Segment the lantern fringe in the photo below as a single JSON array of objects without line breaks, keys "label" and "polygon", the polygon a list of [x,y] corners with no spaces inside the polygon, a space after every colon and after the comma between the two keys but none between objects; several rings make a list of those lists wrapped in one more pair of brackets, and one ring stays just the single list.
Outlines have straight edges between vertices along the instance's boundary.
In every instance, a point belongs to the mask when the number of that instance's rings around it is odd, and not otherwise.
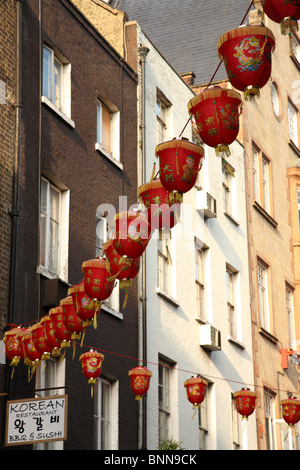
[{"label": "lantern fringe", "polygon": [[197,104],[207,99],[217,98],[222,97],[226,97],[235,98],[241,101],[241,97],[240,93],[234,90],[223,88],[211,88],[213,89],[208,89],[201,92],[191,99],[188,104],[188,109],[190,113],[192,109],[196,104]]},{"label": "lantern fringe", "polygon": [[258,86],[254,86],[250,85],[251,86],[246,87],[244,91],[244,97],[247,102],[249,97],[251,99],[253,99],[255,97],[259,98],[260,96],[260,90]]},{"label": "lantern fringe", "polygon": [[125,297],[124,300],[123,304],[122,309],[125,309],[127,304],[128,296],[128,289],[126,289]]},{"label": "lantern fringe", "polygon": [[220,144],[215,147],[215,152],[216,156],[218,156],[224,158],[224,154],[228,159],[231,154],[229,146],[226,144]]},{"label": "lantern fringe", "polygon": [[150,181],[151,183],[153,180],[155,175],[156,163],[157,162],[154,162],[151,176]]},{"label": "lantern fringe", "polygon": [[289,17],[283,18],[280,24],[281,32],[282,35],[286,35],[291,33],[293,31],[297,32],[299,30],[298,26],[298,22],[296,19]]},{"label": "lantern fringe", "polygon": [[171,264],[172,264],[172,259],[170,251],[167,244],[166,243],[167,258],[167,262]]},{"label": "lantern fringe", "polygon": [[93,318],[93,328],[96,329],[97,329],[97,314],[95,310]]}]

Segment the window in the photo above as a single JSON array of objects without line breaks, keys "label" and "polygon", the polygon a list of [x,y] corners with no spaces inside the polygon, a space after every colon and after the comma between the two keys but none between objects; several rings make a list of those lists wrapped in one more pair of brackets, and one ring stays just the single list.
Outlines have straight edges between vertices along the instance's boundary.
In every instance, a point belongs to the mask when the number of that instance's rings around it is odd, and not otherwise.
[{"label": "window", "polygon": [[293,145],[294,144],[298,149],[299,145],[299,114],[298,110],[294,104],[289,100],[288,101],[288,122],[289,138]]},{"label": "window", "polygon": [[[54,109],[64,114],[65,116],[70,118],[71,114],[71,65],[59,54],[55,54],[51,48],[44,46],[43,49],[43,69],[42,90],[43,100]],[[70,119],[69,124],[74,123]]]},{"label": "window", "polygon": [[290,40],[291,49],[292,57],[298,66],[299,63],[300,65],[300,48],[299,39],[296,34],[292,32],[289,36]]},{"label": "window", "polygon": [[96,148],[110,158],[112,157],[115,161],[120,162],[120,113],[116,107],[110,102],[97,99],[97,139]]},{"label": "window", "polygon": [[237,410],[235,402],[235,399],[232,394],[231,400],[232,420],[232,440],[233,450],[239,450],[240,448],[240,435],[239,422],[240,422],[239,418],[239,414]]},{"label": "window", "polygon": [[269,214],[272,212],[271,207],[271,194],[272,194],[270,181],[271,169],[271,162],[263,152],[257,147],[254,144],[252,147],[252,161],[253,183],[253,194],[254,198],[265,211]]},{"label": "window", "polygon": [[300,233],[300,189],[297,189],[297,204],[298,220],[298,230]]},{"label": "window", "polygon": [[158,387],[159,409],[159,444],[162,440],[166,440],[170,438],[169,432],[170,412],[170,364],[160,360],[159,368]]},{"label": "window", "polygon": [[208,409],[209,397],[208,390],[209,392],[209,388],[208,386],[205,397],[198,410],[198,416],[199,438],[199,449],[202,450],[206,450],[207,448],[208,430],[209,432],[208,425]]},{"label": "window", "polygon": [[226,282],[227,302],[227,306],[229,326],[229,333],[232,338],[237,338],[237,320],[236,297],[236,278],[237,274],[227,267],[226,270]]},{"label": "window", "polygon": [[259,316],[260,322],[260,326],[269,332],[270,326],[269,313],[268,290],[268,267],[262,262],[258,260],[257,263],[257,276],[258,296]]},{"label": "window", "polygon": [[275,418],[274,407],[274,395],[269,392],[265,390],[264,393],[264,397],[265,419],[265,426],[266,446],[266,450],[275,450],[275,438],[274,440],[275,432],[274,434],[275,421],[274,416]]},{"label": "window", "polygon": [[67,266],[68,258],[68,231],[69,209],[69,191],[66,190],[62,191],[54,185],[48,180],[42,177],[41,182],[40,224],[40,265],[52,276],[67,280],[68,272]]},{"label": "window", "polygon": [[202,249],[195,245],[195,272],[196,294],[197,311],[196,313],[198,318],[204,321],[206,320],[205,303],[205,271],[204,267],[205,261],[205,250]]},{"label": "window", "polygon": [[235,190],[234,177],[235,171],[233,167],[222,159],[222,171],[223,179],[222,184],[223,190],[223,194],[224,212],[230,215],[234,215],[235,210],[234,203],[234,194]]},{"label": "window", "polygon": [[171,104],[169,101],[160,90],[157,90],[156,107],[156,141],[157,145],[167,139],[170,135],[169,122],[170,116],[169,118]]},{"label": "window", "polygon": [[277,84],[274,82],[272,82],[271,87],[271,97],[272,105],[274,113],[277,118],[280,118],[281,114],[281,101]]},{"label": "window", "polygon": [[94,450],[105,450],[118,449],[118,381],[111,382],[101,376],[95,383],[94,392]]},{"label": "window", "polygon": [[169,248],[166,242],[162,240],[158,240],[158,284],[159,290],[167,294],[171,295],[172,291],[171,292],[172,286],[172,260],[170,254]]},{"label": "window", "polygon": [[288,330],[289,348],[294,350],[295,348],[296,350],[295,331],[294,317],[293,306],[293,292],[291,288],[287,285],[286,286],[286,308],[287,320]]}]

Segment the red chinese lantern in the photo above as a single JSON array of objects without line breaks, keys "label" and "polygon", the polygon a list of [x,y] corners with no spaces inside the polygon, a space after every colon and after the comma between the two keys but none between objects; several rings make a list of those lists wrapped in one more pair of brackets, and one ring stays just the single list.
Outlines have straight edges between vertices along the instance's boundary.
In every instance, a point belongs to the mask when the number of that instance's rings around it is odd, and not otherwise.
[{"label": "red chinese lantern", "polygon": [[50,316],[51,315],[45,315],[40,321],[44,329],[45,340],[47,345],[51,348],[51,354],[53,357],[57,357],[61,356],[61,341],[56,337],[55,332],[53,320]]},{"label": "red chinese lantern", "polygon": [[40,364],[42,358],[42,354],[36,350],[32,337],[31,327],[30,329],[28,329],[26,334],[22,335],[22,337],[21,341],[23,346],[24,354],[24,362],[28,367],[28,382],[30,382],[35,371],[37,366]]},{"label": "red chinese lantern", "polygon": [[288,425],[292,427],[300,420],[300,401],[298,400],[294,397],[290,397],[290,398],[283,400],[280,401],[280,405],[282,406],[282,414],[283,418]]},{"label": "red chinese lantern", "polygon": [[109,274],[106,267],[106,263],[105,259],[91,259],[83,262],[82,266],[82,270],[84,273],[84,288],[85,292],[90,299],[94,300],[103,301],[107,299],[111,294],[114,287],[114,281],[109,282]]},{"label": "red chinese lantern", "polygon": [[116,224],[115,233],[113,237],[113,245],[120,256],[126,256],[129,258],[137,258],[141,256],[145,250],[151,238],[151,231],[150,226],[146,217],[138,211],[123,211],[115,216],[114,220]]},{"label": "red chinese lantern", "polygon": [[12,378],[14,373],[15,368],[19,363],[20,359],[24,358],[23,346],[22,346],[20,333],[25,331],[22,327],[17,327],[5,332],[3,340],[5,342],[6,350],[6,356],[10,362],[9,364],[12,368]]},{"label": "red chinese lantern", "polygon": [[83,325],[83,321],[77,315],[74,308],[72,296],[70,295],[60,301],[60,306],[63,311],[63,320],[64,324],[67,329],[71,334],[71,339],[73,342],[73,359],[75,353],[76,339],[81,339],[81,345],[84,338],[85,328],[88,327]]},{"label": "red chinese lantern", "polygon": [[186,387],[186,391],[188,400],[193,404],[193,408],[199,408],[200,405],[203,401],[205,397],[208,384],[206,380],[202,379],[199,377],[192,377],[184,382],[184,387]]},{"label": "red chinese lantern", "polygon": [[45,331],[42,322],[38,322],[38,323],[32,326],[31,328],[32,338],[34,345],[36,349],[41,355],[41,360],[45,360],[46,362],[51,356],[52,347],[46,342]]},{"label": "red chinese lantern", "polygon": [[262,4],[264,13],[272,20],[277,23],[280,23],[281,28],[281,32],[284,36],[292,31],[298,31],[298,22],[297,22],[300,18],[300,4],[299,0],[262,0]]},{"label": "red chinese lantern", "polygon": [[56,337],[60,342],[60,348],[65,349],[71,346],[70,339],[71,341],[71,333],[66,327],[63,320],[63,310],[61,307],[57,306],[57,307],[50,309],[49,314],[50,317],[53,322],[54,333]]},{"label": "red chinese lantern", "polygon": [[183,200],[183,194],[189,191],[194,185],[204,157],[204,150],[202,147],[183,138],[184,139],[174,139],[170,141],[164,142],[156,146],[155,151],[156,156],[159,158],[159,166],[160,180],[163,186],[169,193],[169,203],[181,203]]},{"label": "red chinese lantern", "polygon": [[234,393],[233,395],[235,399],[235,403],[237,411],[241,414],[244,420],[247,420],[250,415],[254,412],[256,405],[257,398],[257,394],[256,392],[252,392],[247,388],[243,388],[243,389],[239,391]]},{"label": "red chinese lantern", "polygon": [[173,228],[179,219],[181,207],[179,203],[175,204],[171,204],[169,200],[169,193],[162,184],[160,180],[153,180],[139,187],[137,194],[139,199],[144,206],[146,210],[145,214],[152,230],[158,229],[160,233],[160,239],[162,230],[169,230]]},{"label": "red chinese lantern", "polygon": [[90,351],[81,355],[79,359],[82,365],[82,371],[86,378],[89,378],[88,383],[91,384],[91,396],[93,396],[93,386],[95,383],[97,378],[100,376],[101,372],[102,363],[104,359],[104,357],[101,353],[91,350]]},{"label": "red chinese lantern", "polygon": [[204,143],[211,147],[215,148],[216,155],[230,155],[229,145],[236,139],[239,131],[239,107],[241,104],[241,96],[237,91],[225,89],[218,87],[213,87],[201,92],[189,101],[188,106],[189,114],[194,116],[198,132]]},{"label": "red chinese lantern", "polygon": [[140,366],[139,366],[132,369],[128,372],[129,377],[130,375],[131,387],[136,396],[135,399],[138,400],[142,400],[144,394],[146,394],[149,388],[150,384],[150,379],[152,376],[152,372],[147,369],[147,368]]},{"label": "red chinese lantern", "polygon": [[223,34],[218,41],[217,47],[219,56],[224,62],[229,80],[234,87],[243,92],[246,100],[250,96],[259,96],[261,88],[265,86],[271,75],[272,53],[275,48],[275,39],[273,33],[269,28],[262,26],[246,26],[237,28]]},{"label": "red chinese lantern", "polygon": [[90,299],[85,292],[84,282],[81,283],[73,286],[68,290],[68,294],[72,296],[73,303],[75,311],[78,316],[83,322],[84,327],[89,326],[93,320],[94,328],[96,328],[97,324],[96,318],[99,313],[101,309],[101,302],[95,299]]}]

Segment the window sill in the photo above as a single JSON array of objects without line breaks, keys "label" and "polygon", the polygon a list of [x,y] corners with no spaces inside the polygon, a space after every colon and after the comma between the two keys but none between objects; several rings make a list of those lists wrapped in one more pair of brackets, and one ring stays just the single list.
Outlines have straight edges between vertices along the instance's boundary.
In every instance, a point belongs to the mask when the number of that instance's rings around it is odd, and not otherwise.
[{"label": "window sill", "polygon": [[273,343],[276,344],[278,343],[278,339],[273,335],[263,328],[261,326],[258,330],[260,334],[268,339]]},{"label": "window sill", "polygon": [[59,279],[66,284],[70,286],[70,284],[62,277],[58,274],[56,274],[46,268],[47,267],[41,266],[37,266],[36,271],[37,274],[40,274],[46,278],[51,280],[55,279]]},{"label": "window sill", "polygon": [[252,205],[273,227],[277,228],[278,223],[276,221],[271,215],[267,213],[263,207],[256,201],[253,201]]},{"label": "window sill", "polygon": [[121,320],[123,320],[123,314],[120,312],[112,308],[106,301],[102,302],[101,308],[108,313]]},{"label": "window sill", "polygon": [[74,121],[65,114],[52,103],[46,96],[42,96],[41,99],[42,103],[46,104],[49,108],[53,111],[69,125],[73,128],[75,128],[75,124]]},{"label": "window sill", "polygon": [[237,226],[239,226],[240,225],[238,221],[229,213],[225,211],[224,210],[224,215],[233,223]]},{"label": "window sill", "polygon": [[300,156],[300,150],[292,140],[290,140],[289,139],[288,144],[291,148],[297,155],[299,158]]},{"label": "window sill", "polygon": [[95,144],[95,149],[103,155],[109,160],[116,166],[121,170],[123,170],[123,164],[121,163],[110,154],[98,143]]},{"label": "window sill", "polygon": [[244,343],[241,342],[230,335],[227,335],[227,340],[237,346],[242,349],[245,349],[245,347]]},{"label": "window sill", "polygon": [[156,290],[157,294],[169,302],[174,306],[177,308],[178,306],[179,308],[179,302],[172,297],[167,293],[164,291],[160,290],[160,288],[157,288]]}]

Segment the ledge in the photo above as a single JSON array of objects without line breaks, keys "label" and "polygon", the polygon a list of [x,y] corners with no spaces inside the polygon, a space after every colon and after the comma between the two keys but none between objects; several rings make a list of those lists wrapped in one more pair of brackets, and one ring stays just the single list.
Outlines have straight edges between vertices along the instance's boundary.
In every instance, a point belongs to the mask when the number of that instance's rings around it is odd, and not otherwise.
[{"label": "ledge", "polygon": [[290,141],[289,139],[288,144],[292,150],[296,153],[299,158],[300,156],[300,150],[291,139]]},{"label": "ledge", "polygon": [[156,288],[156,293],[177,308],[180,306],[179,302],[172,297],[167,293],[161,290],[159,289],[161,288]]},{"label": "ledge", "polygon": [[104,311],[121,320],[123,320],[123,314],[120,312],[112,308],[107,302],[103,301],[101,307]]},{"label": "ledge", "polygon": [[278,223],[276,221],[273,217],[269,214],[265,210],[257,201],[253,201],[252,205],[274,228],[277,228]]},{"label": "ledge", "polygon": [[245,349],[247,347],[244,345],[245,344],[241,342],[230,335],[227,335],[227,340],[237,346],[241,349]]},{"label": "ledge", "polygon": [[123,170],[123,164],[121,163],[117,160],[110,154],[98,143],[95,144],[95,149],[114,164],[116,166],[121,170]]},{"label": "ledge", "polygon": [[225,211],[223,212],[226,217],[233,223],[237,226],[239,226],[240,225],[238,221],[229,213]]},{"label": "ledge", "polygon": [[261,326],[258,330],[259,333],[263,336],[269,340],[273,343],[276,344],[278,343],[278,339],[273,335],[263,328]]},{"label": "ledge", "polygon": [[69,125],[73,128],[75,128],[75,122],[65,114],[52,103],[46,96],[42,96],[41,99],[42,103],[43,103],[46,105],[53,111],[62,119]]}]

